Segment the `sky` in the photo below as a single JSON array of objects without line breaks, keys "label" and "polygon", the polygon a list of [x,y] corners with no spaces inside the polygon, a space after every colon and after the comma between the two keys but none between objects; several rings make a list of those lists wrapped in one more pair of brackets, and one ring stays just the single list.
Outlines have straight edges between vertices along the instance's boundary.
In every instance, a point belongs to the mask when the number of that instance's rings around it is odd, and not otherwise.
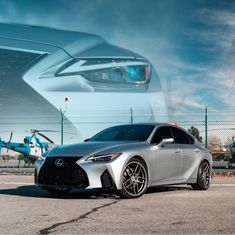
[{"label": "sky", "polygon": [[134,51],[143,55],[151,61],[157,70],[166,93],[168,103],[173,119],[179,119],[180,115],[190,117],[194,120],[197,115],[203,120],[204,116],[203,110],[207,105],[211,121],[224,123],[231,121],[234,127],[233,118],[235,114],[235,79],[234,75],[235,51],[235,1],[197,0],[134,0],[118,0],[93,0],[89,1],[83,0],[0,0],[0,22],[11,22],[46,26],[69,30],[87,32],[99,35],[111,43]]}]

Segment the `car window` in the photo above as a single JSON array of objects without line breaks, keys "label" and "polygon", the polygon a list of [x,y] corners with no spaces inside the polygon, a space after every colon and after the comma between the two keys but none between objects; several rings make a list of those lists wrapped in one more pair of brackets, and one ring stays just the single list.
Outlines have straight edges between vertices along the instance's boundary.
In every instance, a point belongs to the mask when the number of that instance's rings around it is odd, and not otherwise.
[{"label": "car window", "polygon": [[174,138],[176,144],[190,144],[190,142],[189,135],[187,133],[180,129],[173,127],[171,127],[171,128]]},{"label": "car window", "polygon": [[88,141],[105,141],[109,140],[111,141],[115,140],[119,132],[119,129],[115,128],[110,128],[105,131],[103,131],[95,136],[95,137],[92,138]]},{"label": "car window", "polygon": [[160,127],[156,132],[152,139],[151,143],[154,143],[159,144],[163,139],[172,138],[173,138],[171,131],[169,127]]},{"label": "car window", "polygon": [[190,135],[188,134],[189,139],[191,144],[194,144],[195,143],[195,139]]},{"label": "car window", "polygon": [[88,141],[146,141],[152,132],[155,127],[154,125],[136,125],[132,124],[130,125],[117,126],[109,128],[108,128],[104,130],[97,134]]}]

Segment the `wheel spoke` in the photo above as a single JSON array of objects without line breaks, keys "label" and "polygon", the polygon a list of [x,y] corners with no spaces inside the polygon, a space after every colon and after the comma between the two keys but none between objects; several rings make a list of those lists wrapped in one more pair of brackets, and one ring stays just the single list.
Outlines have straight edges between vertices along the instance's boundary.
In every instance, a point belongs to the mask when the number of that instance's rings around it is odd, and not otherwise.
[{"label": "wheel spoke", "polygon": [[202,182],[205,187],[207,184],[205,176],[202,178]]},{"label": "wheel spoke", "polygon": [[126,188],[130,189],[131,187],[130,186],[134,184],[131,182],[127,185],[126,184]]},{"label": "wheel spoke", "polygon": [[128,188],[132,183],[131,179],[127,179],[123,184],[124,185],[126,185],[124,186]]},{"label": "wheel spoke", "polygon": [[[128,167],[125,169],[125,171],[130,178],[132,175],[132,169]],[[130,174],[130,172],[131,172],[131,173]]]},{"label": "wheel spoke", "polygon": [[137,173],[137,170],[139,166],[139,164],[136,164],[136,166],[134,172]]},{"label": "wheel spoke", "polygon": [[137,183],[144,184],[145,182],[145,178],[143,177],[139,177],[138,176]]},{"label": "wheel spoke", "polygon": [[139,175],[142,168],[140,164],[137,164],[137,165],[134,171],[137,175]]},{"label": "wheel spoke", "polygon": [[209,167],[210,166],[206,165],[204,171],[205,173],[209,173]]},{"label": "wheel spoke", "polygon": [[[136,194],[138,193],[138,186],[135,182],[133,185],[133,189],[135,195]],[[136,189],[137,189],[137,190],[136,191]]]}]

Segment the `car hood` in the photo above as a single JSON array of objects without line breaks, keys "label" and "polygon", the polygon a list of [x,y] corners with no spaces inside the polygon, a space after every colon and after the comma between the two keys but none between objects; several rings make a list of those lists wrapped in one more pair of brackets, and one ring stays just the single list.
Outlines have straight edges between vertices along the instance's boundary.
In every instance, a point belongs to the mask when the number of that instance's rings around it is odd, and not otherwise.
[{"label": "car hood", "polygon": [[126,49],[121,48],[110,44],[102,38],[96,35],[87,33],[65,30],[56,29],[44,27],[27,25],[19,24],[10,24],[0,23],[0,45],[3,45],[15,47],[22,49],[32,50],[36,48],[35,45],[41,45],[38,47],[46,52],[50,53],[55,51],[55,48],[62,50],[74,58],[83,57],[126,57],[130,58],[142,57]]},{"label": "car hood", "polygon": [[83,157],[83,156],[99,154],[104,154],[122,152],[129,149],[146,145],[146,142],[120,142],[114,141],[116,142],[88,142],[70,145],[61,146],[57,146],[47,153],[47,157],[64,156],[70,157],[73,156],[78,156]]}]

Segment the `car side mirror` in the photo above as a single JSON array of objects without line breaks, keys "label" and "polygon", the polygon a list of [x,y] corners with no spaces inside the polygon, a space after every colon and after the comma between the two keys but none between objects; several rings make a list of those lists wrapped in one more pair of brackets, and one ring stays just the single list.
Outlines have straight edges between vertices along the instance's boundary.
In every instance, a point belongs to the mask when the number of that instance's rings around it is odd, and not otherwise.
[{"label": "car side mirror", "polygon": [[164,147],[164,144],[170,144],[174,142],[174,138],[163,138],[165,139],[161,139],[163,140],[157,145],[160,146]]}]

